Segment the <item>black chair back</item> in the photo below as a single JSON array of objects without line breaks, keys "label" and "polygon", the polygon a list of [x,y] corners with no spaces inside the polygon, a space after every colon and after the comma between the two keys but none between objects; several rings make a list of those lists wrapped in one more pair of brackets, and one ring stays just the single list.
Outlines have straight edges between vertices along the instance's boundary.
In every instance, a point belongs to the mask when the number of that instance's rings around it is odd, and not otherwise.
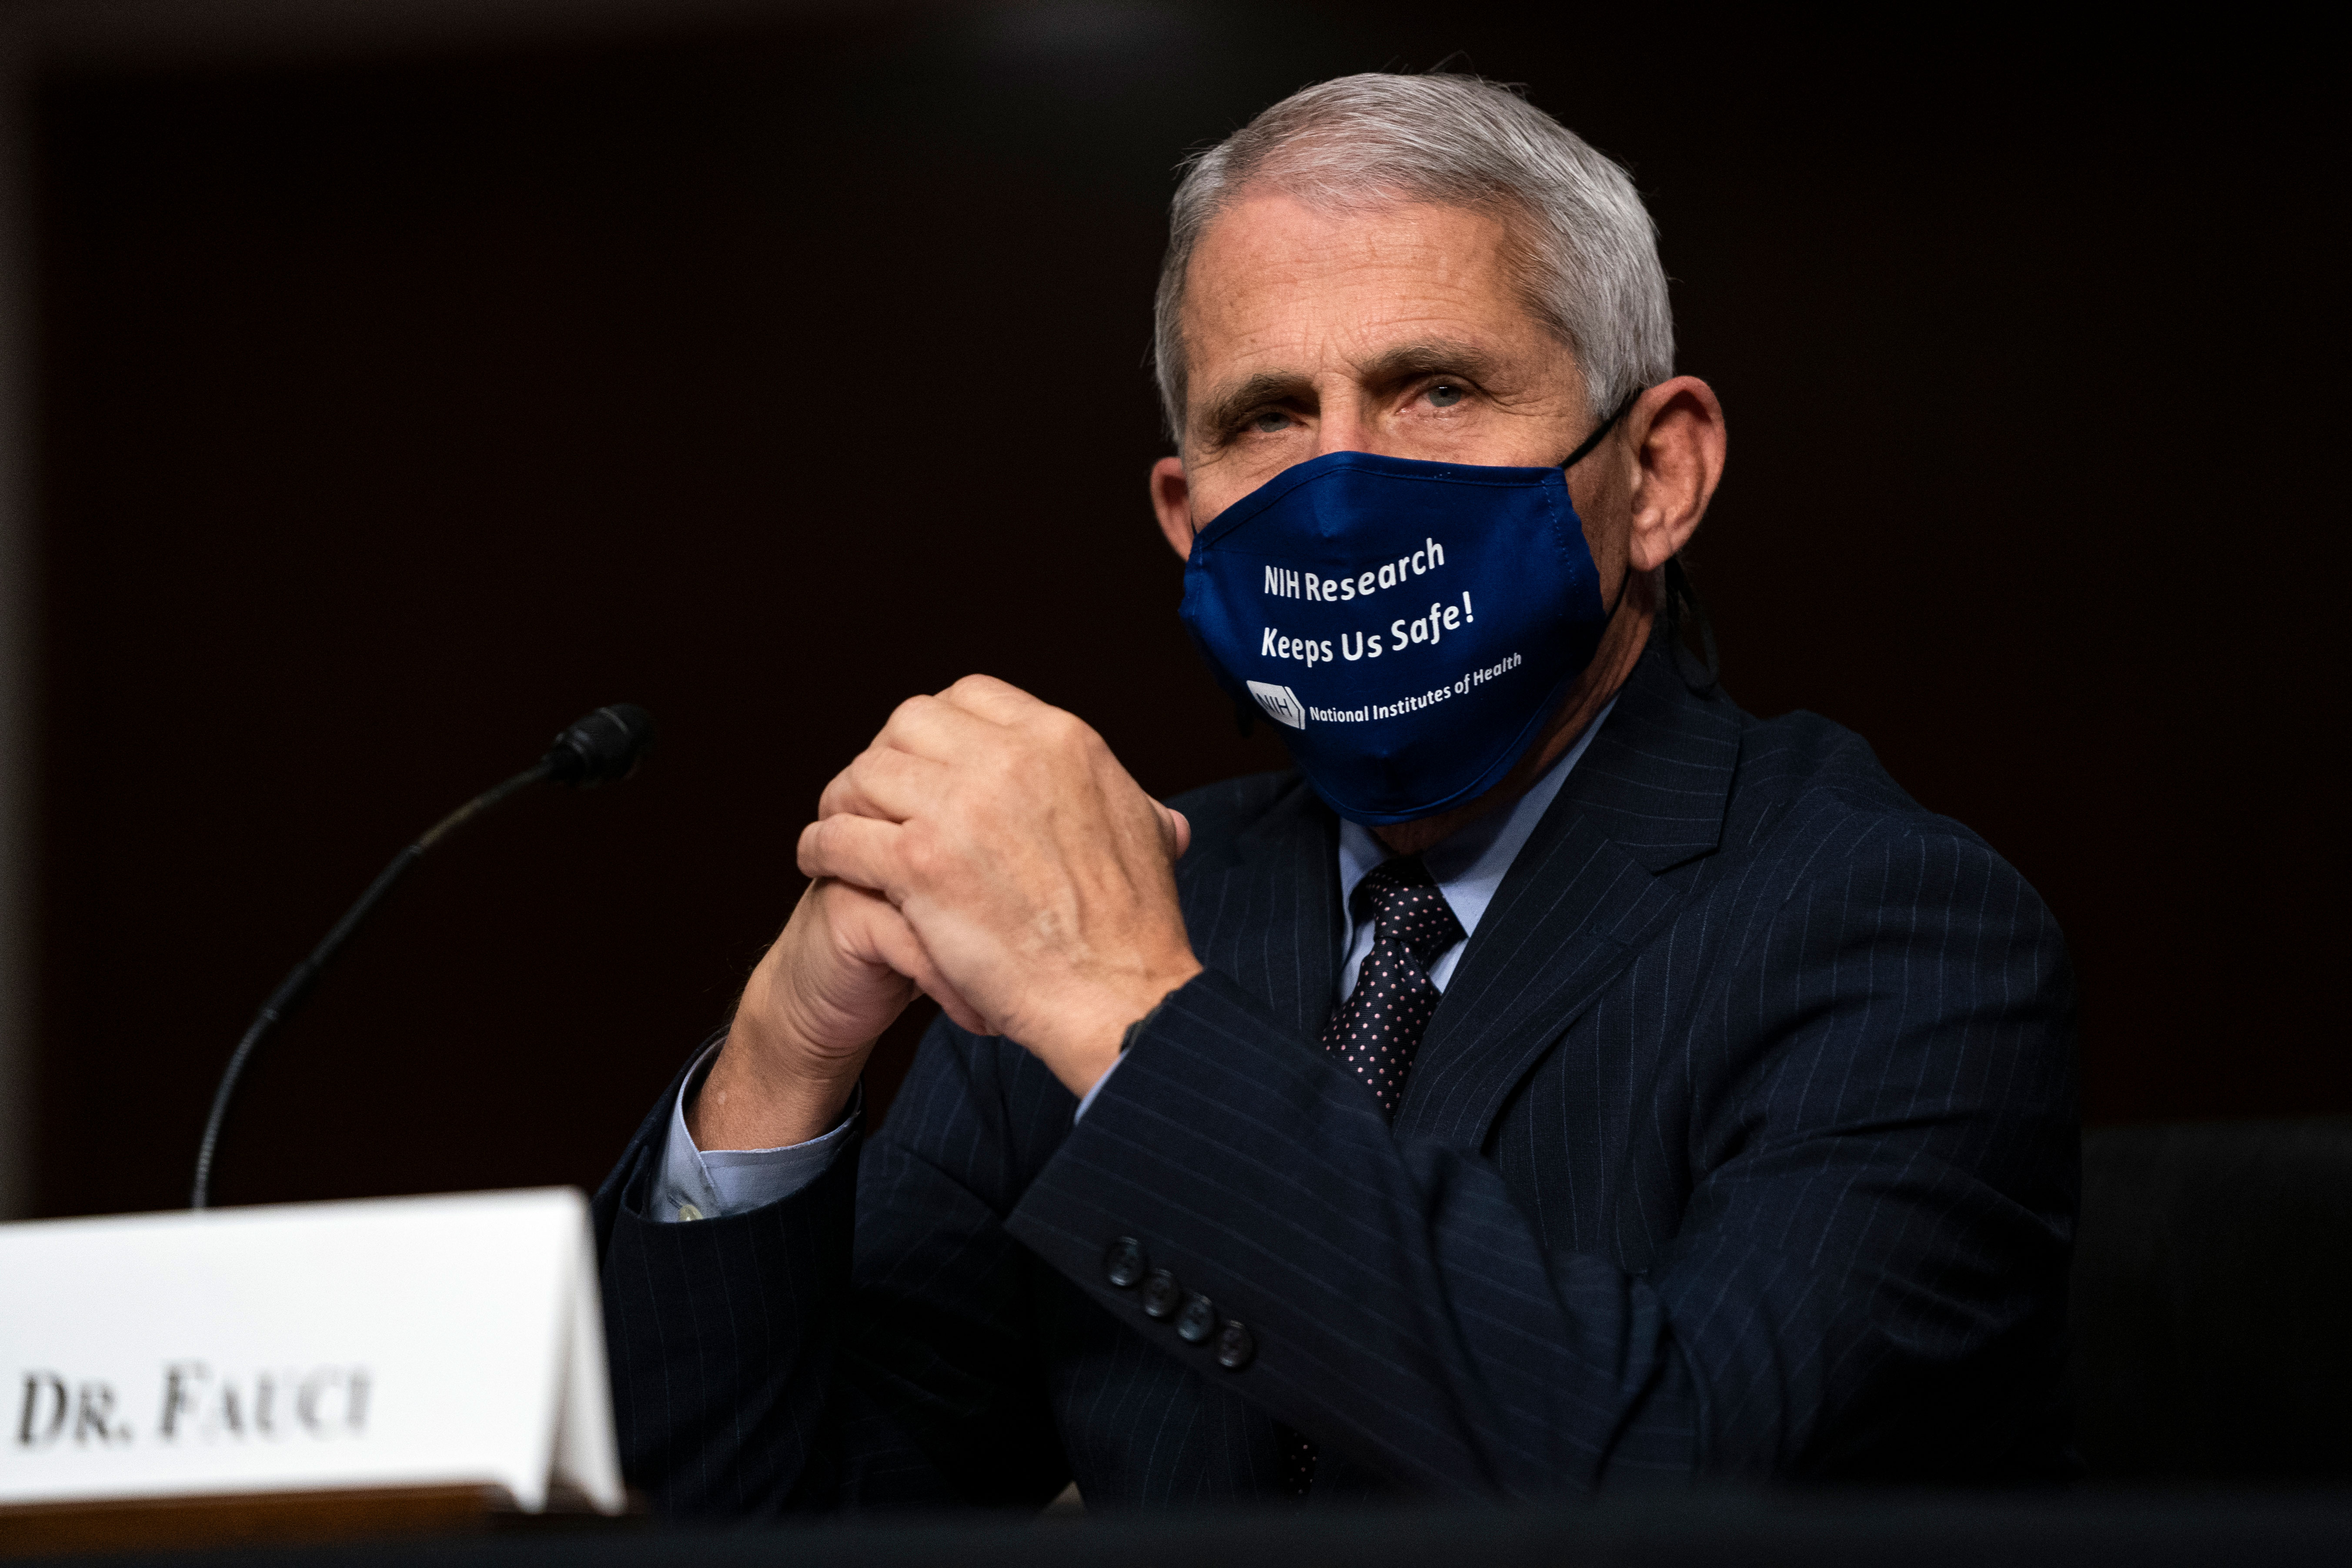
[{"label": "black chair back", "polygon": [[2106,1128],[2084,1132],[2082,1215],[2072,1286],[2073,1375],[2080,1449],[2090,1481],[2352,1482],[2352,1119]]}]

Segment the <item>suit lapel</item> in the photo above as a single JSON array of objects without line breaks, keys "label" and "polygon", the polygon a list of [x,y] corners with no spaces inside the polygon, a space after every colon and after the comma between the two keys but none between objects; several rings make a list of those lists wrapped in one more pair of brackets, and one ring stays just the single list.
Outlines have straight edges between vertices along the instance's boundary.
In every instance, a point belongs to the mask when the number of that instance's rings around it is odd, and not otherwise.
[{"label": "suit lapel", "polygon": [[1307,1040],[1317,1039],[1332,1007],[1341,932],[1337,879],[1337,819],[1301,778],[1296,780],[1258,820],[1234,839],[1231,853],[1213,862],[1182,867],[1179,889],[1195,952],[1204,964],[1225,974],[1266,1003],[1276,1017]]},{"label": "suit lapel", "polygon": [[1739,715],[1727,697],[1691,695],[1656,646],[1638,664],[1611,714],[1511,867],[1456,969],[1419,1051],[1397,1122],[1398,1132],[1475,1152],[1516,1085],[1631,957],[1640,939],[1680,900],[1680,889],[1659,879],[1666,870],[1716,849],[1738,751]]}]

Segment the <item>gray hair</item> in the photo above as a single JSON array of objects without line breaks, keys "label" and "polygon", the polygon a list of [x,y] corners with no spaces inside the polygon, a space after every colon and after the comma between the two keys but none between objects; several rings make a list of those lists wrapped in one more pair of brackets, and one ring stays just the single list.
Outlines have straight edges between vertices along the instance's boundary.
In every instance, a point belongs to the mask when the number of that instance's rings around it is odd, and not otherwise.
[{"label": "gray hair", "polygon": [[1667,280],[1657,254],[1655,228],[1626,171],[1506,86],[1465,75],[1364,73],[1309,86],[1272,107],[1215,147],[1192,157],[1171,203],[1170,239],[1155,299],[1155,373],[1171,436],[1182,442],[1187,376],[1181,314],[1190,259],[1208,225],[1251,184],[1266,185],[1316,205],[1345,208],[1399,198],[1491,210],[1510,223],[1527,253],[1519,266],[1530,310],[1575,353],[1595,418],[1673,373],[1674,342]]}]

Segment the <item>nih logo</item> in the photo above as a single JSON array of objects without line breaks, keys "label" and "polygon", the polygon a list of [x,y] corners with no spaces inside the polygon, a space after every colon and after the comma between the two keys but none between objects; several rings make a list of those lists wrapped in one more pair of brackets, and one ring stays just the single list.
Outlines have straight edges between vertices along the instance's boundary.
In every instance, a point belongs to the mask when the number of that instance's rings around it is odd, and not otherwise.
[{"label": "nih logo", "polygon": [[1291,689],[1249,679],[1244,684],[1263,710],[1276,721],[1288,727],[1304,730],[1306,718],[1304,707]]}]

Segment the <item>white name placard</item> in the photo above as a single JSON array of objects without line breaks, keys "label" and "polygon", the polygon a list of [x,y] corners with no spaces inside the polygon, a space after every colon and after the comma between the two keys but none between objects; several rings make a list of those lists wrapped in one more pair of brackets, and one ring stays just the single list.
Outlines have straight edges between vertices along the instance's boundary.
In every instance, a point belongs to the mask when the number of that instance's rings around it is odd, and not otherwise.
[{"label": "white name placard", "polygon": [[0,1226],[0,1503],[330,1488],[494,1482],[535,1512],[558,1482],[609,1512],[623,1505],[586,1202],[572,1188],[459,1195],[243,1208]]}]

